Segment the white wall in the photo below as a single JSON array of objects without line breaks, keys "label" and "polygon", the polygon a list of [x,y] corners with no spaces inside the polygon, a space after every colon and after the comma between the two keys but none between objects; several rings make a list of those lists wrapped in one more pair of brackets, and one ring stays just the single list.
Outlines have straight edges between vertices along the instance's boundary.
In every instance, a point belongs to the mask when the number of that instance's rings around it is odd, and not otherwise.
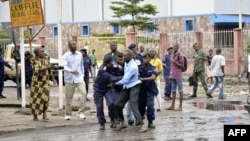
[{"label": "white wall", "polygon": [[[219,14],[238,14],[239,12],[239,1],[241,0],[215,0],[215,6],[214,4],[215,9],[214,13]],[[250,14],[250,0],[242,0],[242,12],[246,14]]]},{"label": "white wall", "polygon": [[[238,14],[238,4],[239,0],[146,0],[140,4],[150,3],[157,6],[157,10],[159,13],[155,16],[158,17],[184,16],[211,14]],[[102,0],[62,0],[62,22],[69,22],[67,23],[75,22],[86,22],[95,21],[93,22],[101,21],[101,12],[102,10],[100,4]],[[46,23],[50,23],[57,24],[57,0],[42,0],[45,4],[44,8],[46,13],[44,14]],[[9,6],[8,2],[0,2],[0,22],[6,22],[10,21]],[[103,0],[103,4],[104,10],[103,8],[104,15],[103,20],[107,21],[114,20],[112,10],[109,9],[112,0]],[[250,0],[242,0],[242,12],[245,13],[250,14]],[[127,16],[122,19],[131,19],[131,16]],[[72,6],[74,7],[72,11]]]},{"label": "white wall", "polygon": [[0,2],[0,22],[9,22],[10,20],[9,4],[8,2]]},{"label": "white wall", "polygon": [[57,0],[45,0],[44,3],[45,1],[44,5],[45,3],[44,9],[44,13],[45,23],[56,23],[57,21],[57,5],[56,7],[57,3]]},{"label": "white wall", "polygon": [[196,15],[209,14],[213,13],[214,9],[213,10],[214,1],[221,1],[219,0],[173,0],[173,6],[172,15],[175,16],[193,15]]},{"label": "white wall", "polygon": [[99,4],[99,0],[74,0],[73,2],[74,10],[73,8],[74,16],[74,21],[76,22],[99,21],[100,14],[99,10],[100,10]]}]

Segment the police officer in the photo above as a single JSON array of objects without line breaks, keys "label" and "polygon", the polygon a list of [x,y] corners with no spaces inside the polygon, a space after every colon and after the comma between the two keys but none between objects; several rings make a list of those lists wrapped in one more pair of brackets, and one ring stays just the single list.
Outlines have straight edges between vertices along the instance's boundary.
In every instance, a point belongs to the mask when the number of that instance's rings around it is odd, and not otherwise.
[{"label": "police officer", "polygon": [[4,66],[5,66],[13,70],[13,67],[9,64],[7,63],[9,62],[4,61],[4,59],[2,57],[3,52],[4,52],[2,48],[0,48],[0,98],[5,98],[7,97],[2,94],[2,93],[4,86]]},{"label": "police officer", "polygon": [[113,65],[112,56],[105,56],[103,62],[103,63],[100,67],[97,74],[94,85],[94,100],[96,107],[97,111],[97,115],[98,121],[100,125],[100,130],[105,130],[105,126],[106,120],[105,118],[103,108],[104,110],[103,104],[104,106],[103,102],[104,98],[105,98],[108,108],[109,118],[110,116],[111,123],[110,127],[112,128],[116,128],[117,126],[115,122],[115,115],[114,102],[112,92],[112,88],[114,83],[118,81],[122,78],[122,76],[118,77],[112,75],[111,73]]},{"label": "police officer", "polygon": [[[122,53],[118,53],[117,56],[116,60],[113,63],[113,67],[111,71],[112,75],[119,77],[122,77],[124,74],[124,61]],[[121,85],[114,85],[112,88],[112,90],[113,100],[116,101],[118,95],[121,91],[123,88],[123,86]],[[115,116],[115,121],[118,125],[120,123],[118,118],[116,114]]]},{"label": "police officer", "polygon": [[25,55],[24,53],[25,57],[25,84],[26,88],[29,88],[31,85],[32,78],[33,72],[31,61],[31,57],[32,57],[30,52],[29,51],[25,51]]},{"label": "police officer", "polygon": [[89,72],[91,73],[91,77],[93,77],[92,69],[91,64],[91,60],[88,56],[87,53],[87,49],[83,48],[85,49],[81,49],[80,52],[81,52],[83,57],[84,71],[84,80],[86,88],[86,100],[89,101],[91,100],[87,98],[87,96],[89,88]]},{"label": "police officer", "polygon": [[153,124],[153,120],[155,120],[154,98],[156,95],[157,97],[158,91],[157,86],[155,82],[155,79],[157,75],[157,73],[154,66],[153,66],[149,63],[150,61],[150,56],[151,55],[147,54],[143,56],[143,64],[139,66],[139,72],[140,76],[139,77],[142,82],[140,92],[138,99],[139,110],[143,118],[146,112],[147,116],[148,124],[148,128],[155,128],[155,126]]}]

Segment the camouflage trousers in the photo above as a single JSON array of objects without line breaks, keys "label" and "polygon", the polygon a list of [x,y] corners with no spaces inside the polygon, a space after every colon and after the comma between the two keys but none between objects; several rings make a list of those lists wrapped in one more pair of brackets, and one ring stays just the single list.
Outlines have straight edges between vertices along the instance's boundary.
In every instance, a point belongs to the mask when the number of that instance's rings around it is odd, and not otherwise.
[{"label": "camouflage trousers", "polygon": [[193,88],[194,94],[198,93],[197,92],[198,84],[198,78],[200,78],[201,83],[206,93],[208,89],[207,84],[205,80],[205,71],[201,71],[199,72],[194,72],[193,75],[193,83],[194,81]]}]

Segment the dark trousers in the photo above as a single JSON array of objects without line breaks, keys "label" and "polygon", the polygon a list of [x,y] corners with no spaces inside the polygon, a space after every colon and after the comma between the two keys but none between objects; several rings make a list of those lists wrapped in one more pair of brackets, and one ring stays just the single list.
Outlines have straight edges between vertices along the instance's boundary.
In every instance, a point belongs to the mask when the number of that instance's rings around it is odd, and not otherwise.
[{"label": "dark trousers", "polygon": [[88,94],[89,86],[89,76],[84,76],[84,80],[86,89],[86,93]]},{"label": "dark trousers", "polygon": [[123,89],[118,96],[116,101],[115,102],[115,109],[118,117],[121,122],[124,121],[123,109],[128,100],[130,100],[130,102],[131,108],[133,112],[136,119],[137,124],[143,124],[142,116],[141,115],[138,108],[138,97],[140,90],[141,84],[138,84],[128,89]]},{"label": "dark trousers", "polygon": [[155,120],[155,114],[154,103],[154,99],[155,95],[151,93],[144,91],[142,92],[140,92],[138,101],[139,105],[139,110],[142,117],[146,114],[145,113],[147,114],[147,119],[148,121],[152,121]]},{"label": "dark trousers", "polygon": [[165,96],[166,96],[170,97],[171,95],[171,85],[169,77],[169,75],[164,75],[165,84],[164,91]]},{"label": "dark trousers", "polygon": [[100,92],[94,91],[94,100],[96,107],[97,112],[97,116],[99,124],[103,125],[107,122],[106,121],[104,114],[104,104],[103,102],[105,97],[105,100],[108,107],[108,113],[111,120],[112,121],[114,121],[115,115],[114,102],[113,100],[112,89],[108,90],[110,91],[104,92]]},{"label": "dark trousers", "polygon": [[3,91],[4,85],[4,76],[0,76],[3,78],[0,78],[0,91]]}]

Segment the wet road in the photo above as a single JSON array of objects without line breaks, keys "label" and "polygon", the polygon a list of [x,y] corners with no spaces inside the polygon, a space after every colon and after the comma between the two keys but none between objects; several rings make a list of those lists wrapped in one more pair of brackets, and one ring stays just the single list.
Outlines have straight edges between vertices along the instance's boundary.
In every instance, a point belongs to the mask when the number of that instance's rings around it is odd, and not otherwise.
[{"label": "wet road", "polygon": [[[184,100],[183,111],[169,111],[163,110],[160,112],[156,112],[156,119],[154,123],[156,125],[156,129],[152,129],[145,133],[137,133],[138,127],[134,126],[128,126],[128,128],[121,131],[115,131],[109,128],[109,123],[106,124],[106,131],[98,131],[99,126],[98,123],[87,123],[82,126],[72,126],[52,128],[48,128],[26,131],[21,131],[13,133],[8,133],[0,135],[0,141],[78,141],[82,140],[93,141],[99,140],[106,141],[154,141],[152,140],[161,141],[223,141],[224,134],[223,129],[225,124],[246,124],[250,125],[250,116],[242,107],[244,103],[242,99],[237,99],[241,97],[229,98],[226,100],[219,100],[215,98],[208,100],[205,98],[199,98],[192,100]],[[52,87],[51,96],[58,96],[56,87]],[[169,102],[164,102],[164,107],[170,104],[170,100]],[[62,116],[61,122],[72,122],[74,121],[65,121]],[[43,124],[49,124],[53,121],[45,122]],[[91,120],[89,117],[85,120]],[[3,128],[0,124],[0,128]],[[107,121],[108,117],[106,117]]]},{"label": "wet road", "polygon": [[[129,126],[128,128],[121,131],[115,131],[109,128],[109,123],[106,124],[106,131],[98,131],[99,124],[89,124],[82,126],[62,127],[47,129],[28,131],[23,131],[16,133],[12,133],[0,135],[0,140],[3,141],[69,141],[74,141],[83,140],[94,141],[98,140],[109,141],[113,140],[116,141],[143,141],[147,140],[168,141],[223,141],[223,128],[224,124],[250,124],[250,118],[248,113],[243,114],[239,116],[237,113],[243,111],[227,111],[229,110],[221,111],[217,111],[201,110],[199,114],[194,111],[190,110],[190,111],[177,112],[171,111],[169,112],[163,111],[158,115],[158,119],[155,121],[156,129],[152,129],[145,133],[137,133],[138,127],[134,126]],[[66,121],[62,120],[62,122],[72,122],[70,121]],[[49,124],[49,122],[45,122],[44,124]]]}]

